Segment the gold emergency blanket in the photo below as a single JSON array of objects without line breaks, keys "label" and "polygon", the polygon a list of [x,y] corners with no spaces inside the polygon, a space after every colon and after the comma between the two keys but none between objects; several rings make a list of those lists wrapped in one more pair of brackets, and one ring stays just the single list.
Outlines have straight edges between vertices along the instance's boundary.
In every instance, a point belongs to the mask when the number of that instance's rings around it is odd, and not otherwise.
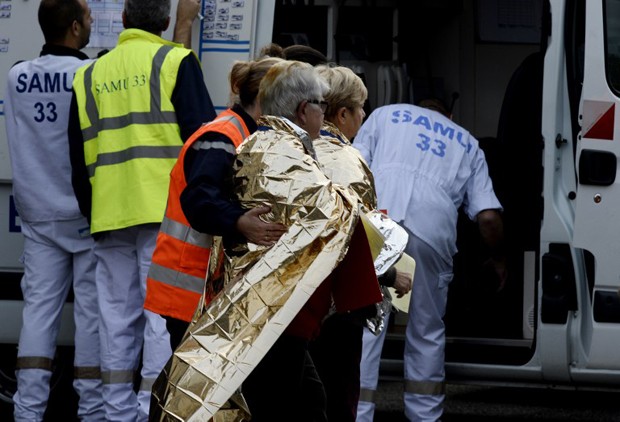
[{"label": "gold emergency blanket", "polygon": [[376,209],[377,201],[374,185],[374,178],[370,169],[358,150],[354,148],[341,131],[331,123],[325,120],[320,137],[313,142],[319,164],[327,177],[333,182],[349,190],[351,194],[357,197],[367,211]]},{"label": "gold emergency blanket", "polygon": [[380,237],[378,249],[374,255],[375,261],[375,268],[377,275],[383,275],[400,258],[407,244],[408,238],[406,231],[386,215],[377,210],[377,200],[372,172],[358,150],[353,147],[346,137],[335,125],[326,121],[321,131],[321,137],[313,142],[319,164],[331,181],[345,189],[362,203],[369,224],[375,227],[371,231],[367,226],[367,233],[373,250],[372,232],[376,231]]},{"label": "gold emergency blanket", "polygon": [[[345,190],[333,185],[306,150],[300,139],[286,122],[278,118],[268,117],[258,123],[276,130],[258,131],[240,146],[235,166],[236,171],[235,182],[236,193],[245,208],[266,204],[272,207],[269,220],[283,223],[290,228],[274,246],[267,248],[249,244],[239,245],[226,265],[223,290],[206,306],[198,309],[188,333],[156,382],[153,391],[155,401],[151,407],[151,421],[207,421],[214,415],[216,421],[241,421],[248,417],[242,398],[228,401],[306,302],[320,283],[327,277],[345,256],[350,238],[358,219],[359,202]],[[217,412],[224,405],[229,408]]]},{"label": "gold emergency blanket", "polygon": [[[372,172],[358,150],[354,148],[344,134],[331,122],[325,121],[321,133],[321,137],[313,142],[319,163],[325,174],[335,183],[346,189],[362,203],[367,218],[363,219],[373,254],[376,274],[380,276],[398,262],[401,271],[405,272],[409,271],[412,275],[415,268],[415,260],[410,257],[401,259],[408,240],[408,235],[405,230],[387,216],[377,210],[377,201]],[[367,328],[377,336],[385,327],[385,317],[392,308],[392,296],[387,287],[381,286],[384,300],[377,305],[377,315],[367,320]],[[402,303],[399,308],[406,308]]]}]

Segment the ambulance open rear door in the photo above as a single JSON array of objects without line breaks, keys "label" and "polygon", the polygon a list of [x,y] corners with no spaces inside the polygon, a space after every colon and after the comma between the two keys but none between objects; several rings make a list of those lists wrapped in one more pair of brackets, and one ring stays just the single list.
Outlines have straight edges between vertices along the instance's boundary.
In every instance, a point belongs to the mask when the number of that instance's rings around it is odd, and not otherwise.
[{"label": "ambulance open rear door", "polygon": [[581,128],[576,153],[577,183],[573,246],[594,257],[587,282],[577,285],[578,291],[586,290],[585,300],[580,300],[573,317],[578,323],[574,325],[571,377],[576,382],[595,376],[599,381],[613,383],[613,378],[617,378],[620,365],[617,354],[617,346],[620,342],[620,298],[618,291],[620,284],[620,182],[617,173],[617,164],[620,153],[620,128],[619,121],[620,95],[620,0],[586,1],[586,21],[584,63],[584,78],[579,115]]}]

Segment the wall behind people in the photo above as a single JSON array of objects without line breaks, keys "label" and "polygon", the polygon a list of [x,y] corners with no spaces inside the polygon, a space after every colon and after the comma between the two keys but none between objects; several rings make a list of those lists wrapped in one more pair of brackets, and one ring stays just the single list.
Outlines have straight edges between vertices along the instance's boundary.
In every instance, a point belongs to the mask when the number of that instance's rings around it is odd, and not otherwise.
[{"label": "wall behind people", "polygon": [[[252,28],[251,40],[246,43],[234,40],[225,55],[220,51],[206,51],[209,46],[199,44],[199,35],[205,31],[210,21],[203,11],[204,19],[196,19],[192,26],[192,47],[203,64],[203,69],[206,84],[216,107],[225,108],[228,100],[227,84],[227,76],[234,60],[247,60],[255,56],[259,48],[271,41],[273,21],[273,12],[275,0],[245,0],[244,5],[249,11],[242,16],[245,20],[243,24]],[[6,206],[3,202],[5,198],[4,191],[9,192],[11,187],[6,188],[1,184],[11,182],[11,172],[5,136],[5,128],[3,107],[6,85],[6,76],[10,67],[19,60],[27,60],[37,57],[44,41],[40,31],[25,31],[24,28],[37,28],[37,10],[39,1],[11,2],[9,12],[3,10],[2,13],[9,13],[8,17],[1,17],[0,43],[0,191],[2,210],[9,210],[8,196]],[[171,0],[171,22],[169,28],[162,33],[162,38],[172,41],[178,0]],[[93,12],[93,34],[100,30],[97,10],[104,6],[104,2],[92,2],[90,6]],[[92,43],[83,50],[90,57],[94,58],[104,48],[92,47]],[[119,20],[123,2],[119,2],[114,10],[118,10]],[[116,44],[116,38],[108,42],[110,48]],[[216,69],[212,68],[208,63],[215,63]],[[223,87],[222,93],[218,91],[219,87]],[[119,24],[118,33],[123,26]],[[17,268],[22,267],[16,262]]]}]

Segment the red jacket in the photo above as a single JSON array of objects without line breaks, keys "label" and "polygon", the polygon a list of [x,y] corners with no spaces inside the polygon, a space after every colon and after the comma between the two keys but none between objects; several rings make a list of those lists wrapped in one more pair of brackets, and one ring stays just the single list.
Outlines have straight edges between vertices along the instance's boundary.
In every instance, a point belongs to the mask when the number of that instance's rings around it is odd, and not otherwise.
[{"label": "red jacket", "polygon": [[351,239],[347,253],[343,260],[328,278],[324,280],[286,329],[284,333],[309,340],[316,338],[319,334],[322,321],[328,313],[333,299],[337,312],[348,312],[383,301],[376,275],[367,237],[362,223],[358,222]]}]

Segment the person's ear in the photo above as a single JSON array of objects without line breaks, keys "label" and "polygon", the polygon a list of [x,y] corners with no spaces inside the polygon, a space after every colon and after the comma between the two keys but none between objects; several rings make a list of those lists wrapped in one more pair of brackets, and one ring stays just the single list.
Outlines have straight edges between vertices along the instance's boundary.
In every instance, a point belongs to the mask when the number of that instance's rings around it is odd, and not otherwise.
[{"label": "person's ear", "polygon": [[71,29],[71,33],[73,36],[74,37],[79,37],[81,25],[77,20],[75,20],[72,22]]},{"label": "person's ear", "polygon": [[348,110],[346,107],[340,107],[337,111],[336,115],[339,122],[339,123],[344,124],[346,123],[347,116]]},{"label": "person's ear", "polygon": [[308,103],[304,99],[299,105],[296,111],[297,118],[299,122],[305,125],[307,120],[306,113]]},{"label": "person's ear", "polygon": [[170,22],[170,16],[168,16],[166,21],[165,26],[162,32],[166,31],[168,29]]}]

